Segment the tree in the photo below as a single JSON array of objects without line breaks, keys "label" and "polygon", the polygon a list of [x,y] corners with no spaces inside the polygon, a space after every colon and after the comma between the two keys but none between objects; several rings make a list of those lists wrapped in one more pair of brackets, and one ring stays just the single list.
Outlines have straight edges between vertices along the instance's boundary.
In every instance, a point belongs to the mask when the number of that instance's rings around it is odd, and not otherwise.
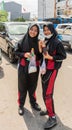
[{"label": "tree", "polygon": [[25,19],[22,17],[14,19],[14,21],[25,22]]},{"label": "tree", "polygon": [[0,21],[4,22],[9,20],[6,18],[8,17],[8,13],[4,10],[0,10]]}]

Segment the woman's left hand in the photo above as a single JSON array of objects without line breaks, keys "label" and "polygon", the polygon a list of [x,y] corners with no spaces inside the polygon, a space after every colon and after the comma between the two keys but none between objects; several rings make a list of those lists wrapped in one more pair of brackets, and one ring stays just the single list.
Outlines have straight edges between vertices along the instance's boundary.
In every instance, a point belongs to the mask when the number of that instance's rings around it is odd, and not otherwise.
[{"label": "woman's left hand", "polygon": [[44,58],[47,59],[53,60],[53,57],[50,55],[49,54],[47,51],[44,55],[43,53]]}]

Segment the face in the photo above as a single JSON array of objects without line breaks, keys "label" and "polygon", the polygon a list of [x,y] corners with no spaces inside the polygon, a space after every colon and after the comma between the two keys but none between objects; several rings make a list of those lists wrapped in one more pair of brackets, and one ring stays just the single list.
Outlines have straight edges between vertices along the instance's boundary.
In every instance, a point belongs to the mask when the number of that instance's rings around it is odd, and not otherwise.
[{"label": "face", "polygon": [[51,34],[51,32],[48,28],[48,27],[45,26],[43,30],[45,36],[46,35],[47,36]]},{"label": "face", "polygon": [[32,37],[32,38],[37,36],[38,32],[38,30],[36,26],[34,26],[30,28],[29,33],[30,37]]}]

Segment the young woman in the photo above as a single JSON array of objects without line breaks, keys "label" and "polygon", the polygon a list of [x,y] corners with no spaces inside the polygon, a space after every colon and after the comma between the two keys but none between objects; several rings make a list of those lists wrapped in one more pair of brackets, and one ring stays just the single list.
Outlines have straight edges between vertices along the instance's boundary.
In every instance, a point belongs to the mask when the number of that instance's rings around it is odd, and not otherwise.
[{"label": "young woman", "polygon": [[[28,92],[30,100],[30,103],[33,108],[38,111],[42,110],[41,109],[37,103],[36,104],[35,90],[36,92],[38,78],[39,72],[39,61],[42,55],[40,52],[39,54],[38,43],[39,28],[37,24],[35,24],[30,27],[29,28],[26,34],[23,39],[17,46],[15,49],[15,55],[16,55],[20,58],[19,62],[18,73],[18,100],[19,106],[18,113],[21,115],[25,114],[24,113],[24,109],[23,105],[24,106],[27,94],[27,92]],[[36,63],[37,71],[29,74],[28,72],[29,62],[31,62],[27,59],[31,59],[31,53],[33,47],[34,54],[36,61]]]},{"label": "young woman", "polygon": [[40,112],[40,116],[41,115],[47,114],[49,117],[45,125],[45,129],[50,128],[57,124],[56,116],[54,108],[53,94],[54,90],[54,85],[57,75],[58,71],[60,68],[62,64],[62,62],[66,57],[66,53],[62,44],[60,41],[60,40],[57,39],[57,33],[55,29],[54,28],[53,24],[47,24],[49,25],[45,25],[43,26],[43,30],[45,37],[45,41],[46,45],[40,41],[40,51],[44,50],[43,51],[43,55],[46,63],[46,73],[43,75],[41,75],[42,83],[43,93],[43,97],[47,111],[43,112],[43,111]]}]

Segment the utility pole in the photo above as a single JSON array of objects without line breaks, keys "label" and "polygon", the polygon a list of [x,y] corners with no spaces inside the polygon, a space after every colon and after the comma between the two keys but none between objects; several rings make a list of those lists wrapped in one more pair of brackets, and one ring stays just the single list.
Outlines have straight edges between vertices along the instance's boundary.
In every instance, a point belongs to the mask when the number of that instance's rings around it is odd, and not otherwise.
[{"label": "utility pole", "polygon": [[47,1],[43,0],[43,20],[46,16],[46,2]]},{"label": "utility pole", "polygon": [[70,0],[66,0],[66,8],[68,8],[68,1]]},{"label": "utility pole", "polygon": [[45,19],[46,17],[46,0],[45,1]]},{"label": "utility pole", "polygon": [[70,0],[66,0],[66,15],[68,15],[68,6],[69,8],[68,1]]},{"label": "utility pole", "polygon": [[54,18],[56,18],[56,0],[54,0]]},{"label": "utility pole", "polygon": [[44,0],[43,1],[43,20],[44,18]]}]

